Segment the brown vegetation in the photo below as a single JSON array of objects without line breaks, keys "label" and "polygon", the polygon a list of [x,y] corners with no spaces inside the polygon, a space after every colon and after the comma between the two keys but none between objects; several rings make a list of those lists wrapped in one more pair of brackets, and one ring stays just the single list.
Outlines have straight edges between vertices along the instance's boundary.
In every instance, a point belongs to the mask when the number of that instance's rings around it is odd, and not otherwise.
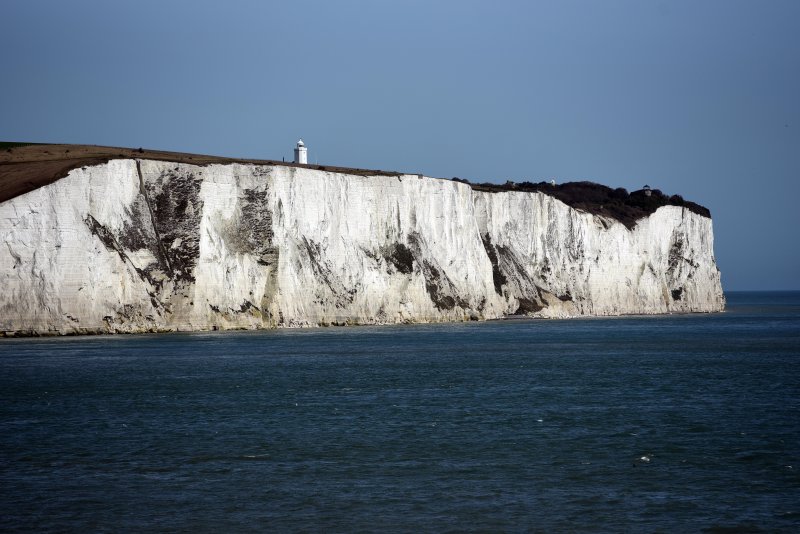
[{"label": "brown vegetation", "polygon": [[85,145],[16,143],[0,142],[0,203],[53,182],[64,177],[73,169],[86,166],[98,165],[114,159],[140,159],[157,160],[200,165],[236,163],[293,166],[308,168],[325,171],[369,176],[378,175],[399,176],[399,173],[377,170],[356,169],[332,166],[316,165],[303,165],[287,162],[268,160],[244,159],[152,150]]},{"label": "brown vegetation", "polygon": [[[4,201],[51,183],[67,175],[70,170],[81,167],[101,164],[114,159],[148,159],[200,165],[237,163],[302,167],[324,171],[367,176],[399,176],[403,173],[320,165],[307,165],[271,160],[242,159],[144,149],[121,148],[86,145],[6,143],[0,141],[0,202]],[[595,183],[584,181],[552,185],[547,182],[507,182],[503,185],[487,183],[471,184],[468,180],[453,178],[459,182],[469,184],[474,190],[491,192],[510,191],[541,192],[551,196],[576,209],[616,219],[629,228],[635,227],[636,221],[651,214],[660,206],[669,205],[681,206],[706,217],[711,217],[708,209],[695,203],[686,201],[678,195],[667,196],[658,190],[652,190],[649,196],[642,190],[630,192],[622,188],[614,189]]]}]

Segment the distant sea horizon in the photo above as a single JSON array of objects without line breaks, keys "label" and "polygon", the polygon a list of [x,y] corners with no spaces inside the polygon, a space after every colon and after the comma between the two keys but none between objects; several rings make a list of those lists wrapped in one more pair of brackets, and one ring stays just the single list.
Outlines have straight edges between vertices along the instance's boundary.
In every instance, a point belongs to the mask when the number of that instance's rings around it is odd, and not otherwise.
[{"label": "distant sea horizon", "polygon": [[0,530],[11,532],[86,531],[423,531],[616,531],[797,532],[800,520],[800,291],[726,291],[727,311],[714,313],[240,331],[0,339]]},{"label": "distant sea horizon", "polygon": [[755,293],[774,294],[778,293],[783,294],[800,294],[800,289],[742,289],[728,290],[723,288],[723,292],[726,296],[730,294],[751,294]]}]

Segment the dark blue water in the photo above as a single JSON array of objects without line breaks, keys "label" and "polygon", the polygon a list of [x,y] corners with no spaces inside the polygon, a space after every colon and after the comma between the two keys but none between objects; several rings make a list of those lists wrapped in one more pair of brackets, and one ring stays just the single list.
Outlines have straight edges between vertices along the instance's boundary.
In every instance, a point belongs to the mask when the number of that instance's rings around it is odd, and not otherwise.
[{"label": "dark blue water", "polygon": [[800,293],[731,293],[725,314],[545,321],[509,321],[450,325],[346,328],[239,333],[0,340],[0,530],[135,531],[465,531],[797,531],[800,527]]}]

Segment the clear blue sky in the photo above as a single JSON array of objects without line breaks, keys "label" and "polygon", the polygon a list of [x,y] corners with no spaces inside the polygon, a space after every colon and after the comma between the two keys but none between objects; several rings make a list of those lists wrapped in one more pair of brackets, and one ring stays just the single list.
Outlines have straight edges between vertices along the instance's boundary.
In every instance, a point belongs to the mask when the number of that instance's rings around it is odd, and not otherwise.
[{"label": "clear blue sky", "polygon": [[293,144],[301,135],[309,146],[309,162],[395,170],[499,182],[530,179],[589,180],[634,190],[646,183],[710,207],[714,218],[717,257],[725,289],[800,289],[800,184],[800,1],[499,1],[140,1],[136,2],[5,0],[0,19],[1,70],[0,140],[79,143],[153,148],[243,157],[290,158]]}]

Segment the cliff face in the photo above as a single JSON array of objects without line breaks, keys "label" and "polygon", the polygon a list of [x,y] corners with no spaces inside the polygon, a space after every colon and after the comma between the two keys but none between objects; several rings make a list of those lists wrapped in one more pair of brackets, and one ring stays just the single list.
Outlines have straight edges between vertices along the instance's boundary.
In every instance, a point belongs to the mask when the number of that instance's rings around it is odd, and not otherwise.
[{"label": "cliff face", "polygon": [[548,317],[722,310],[725,303],[714,258],[711,220],[681,207],[663,206],[630,230],[612,219],[577,211],[543,193],[473,191],[467,184],[412,176],[361,176],[286,166],[233,164],[200,166],[159,161],[121,159],[74,170],[65,178],[0,204],[0,332],[23,334],[129,332],[490,319],[516,313]]}]

